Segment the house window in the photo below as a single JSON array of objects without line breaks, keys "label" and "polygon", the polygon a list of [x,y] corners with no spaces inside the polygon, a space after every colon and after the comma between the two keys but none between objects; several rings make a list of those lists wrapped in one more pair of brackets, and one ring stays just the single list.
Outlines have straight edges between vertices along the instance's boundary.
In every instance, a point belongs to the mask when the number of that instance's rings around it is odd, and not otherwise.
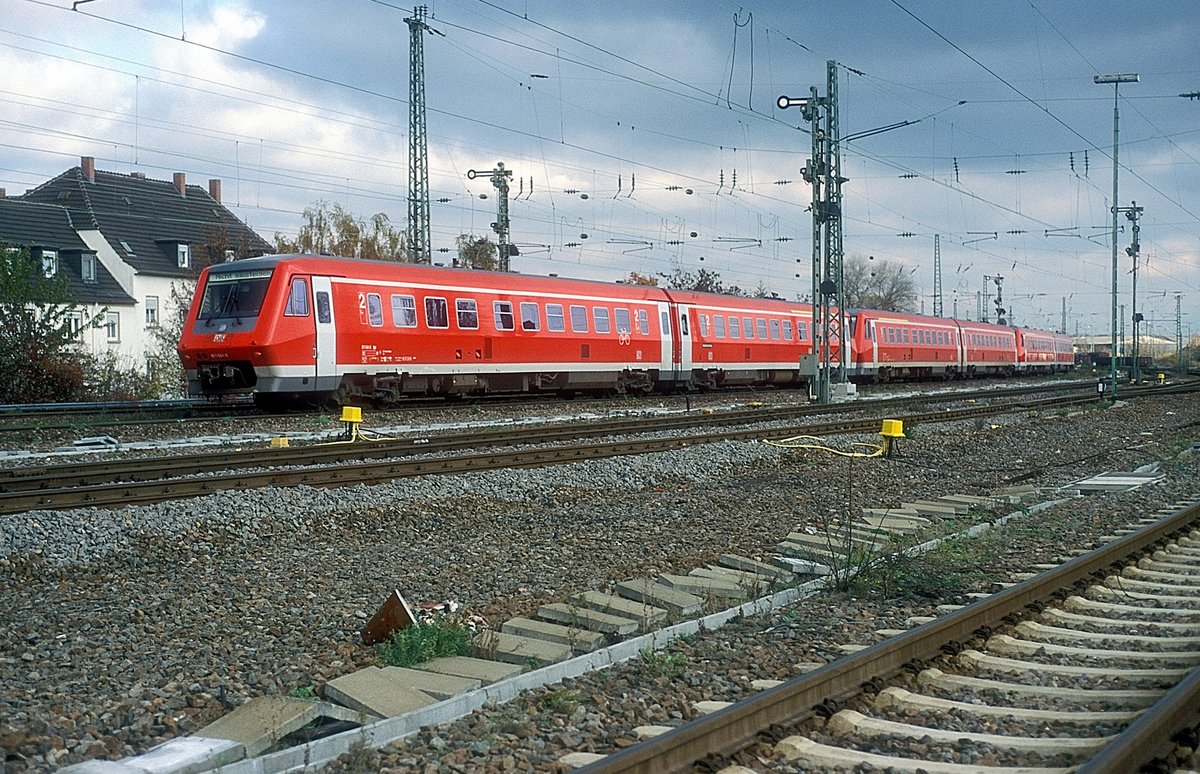
[{"label": "house window", "polygon": [[119,312],[107,312],[105,322],[106,338],[108,342],[115,343],[120,341]]},{"label": "house window", "polygon": [[179,244],[177,247],[177,254],[178,266],[181,268],[188,268],[190,265],[190,246],[186,244]]},{"label": "house window", "polygon": [[156,296],[147,296],[145,299],[145,323],[147,327],[157,327],[159,323],[159,298]]},{"label": "house window", "polygon": [[82,278],[85,283],[93,283],[97,282],[97,272],[96,263],[97,259],[95,255],[91,253],[86,253],[81,256],[81,274]]},{"label": "house window", "polygon": [[67,331],[72,338],[78,338],[83,323],[82,312],[74,311],[67,314]]},{"label": "house window", "polygon": [[43,274],[47,277],[52,277],[58,272],[58,255],[56,251],[43,251],[41,257],[41,262]]}]

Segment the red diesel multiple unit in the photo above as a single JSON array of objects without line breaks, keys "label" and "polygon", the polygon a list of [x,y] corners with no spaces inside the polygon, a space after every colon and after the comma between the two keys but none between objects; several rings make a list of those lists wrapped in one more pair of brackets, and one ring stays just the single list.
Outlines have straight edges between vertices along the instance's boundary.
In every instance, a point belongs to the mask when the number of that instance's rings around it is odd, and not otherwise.
[{"label": "red diesel multiple unit", "polygon": [[[326,401],[387,403],[414,396],[533,392],[604,392],[640,394],[744,385],[777,386],[805,384],[799,363],[812,349],[812,308],[805,304],[639,286],[306,255],[278,255],[214,265],[202,271],[178,347],[192,394],[210,396],[253,393],[260,406],[275,409]],[[985,324],[863,310],[851,315],[853,377],[867,380],[1015,372],[1023,352],[1036,353],[1038,369],[1047,369],[1048,334]]]}]

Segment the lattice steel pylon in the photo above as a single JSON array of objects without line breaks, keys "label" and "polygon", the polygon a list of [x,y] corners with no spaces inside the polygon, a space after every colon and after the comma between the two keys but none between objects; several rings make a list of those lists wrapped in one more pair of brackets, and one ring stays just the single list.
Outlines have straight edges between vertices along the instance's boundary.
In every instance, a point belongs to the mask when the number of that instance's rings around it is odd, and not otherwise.
[{"label": "lattice steel pylon", "polygon": [[933,314],[936,317],[943,317],[943,312],[942,269],[940,250],[940,234],[935,234],[934,241],[934,281]]},{"label": "lattice steel pylon", "polygon": [[410,29],[410,40],[409,181],[408,204],[408,258],[415,263],[431,263],[429,182],[424,75],[423,32],[428,31],[434,34],[442,34],[426,24],[427,6],[414,7],[413,15],[404,20]]}]

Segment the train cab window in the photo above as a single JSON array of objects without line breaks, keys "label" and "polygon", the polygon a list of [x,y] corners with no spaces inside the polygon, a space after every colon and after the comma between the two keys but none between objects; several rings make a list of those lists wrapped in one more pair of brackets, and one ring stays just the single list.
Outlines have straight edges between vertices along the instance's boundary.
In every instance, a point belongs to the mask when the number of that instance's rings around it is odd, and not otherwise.
[{"label": "train cab window", "polygon": [[765,318],[756,318],[756,325],[757,337],[764,340],[768,338],[768,333],[767,322]]},{"label": "train cab window", "polygon": [[615,323],[618,334],[628,334],[632,332],[631,323],[631,318],[629,310],[624,308],[616,308],[614,311]]},{"label": "train cab window", "polygon": [[445,298],[435,297],[426,297],[424,300],[426,319],[426,323],[429,328],[441,329],[445,329],[449,327],[448,318],[448,305]]},{"label": "train cab window", "polygon": [[780,321],[776,319],[772,319],[769,321],[770,329],[770,338],[774,340],[781,340]]},{"label": "train cab window", "polygon": [[644,309],[638,309],[636,312],[637,321],[639,330],[642,335],[649,335],[649,329],[648,312]]},{"label": "train cab window", "polygon": [[521,324],[522,330],[537,331],[541,328],[539,309],[537,303],[531,302],[523,302],[520,304]]},{"label": "train cab window", "polygon": [[329,324],[332,320],[330,294],[326,291],[318,291],[315,298],[318,323],[325,324]]},{"label": "train cab window", "polygon": [[725,338],[726,334],[726,321],[724,315],[713,315],[713,322],[714,334],[716,338]]},{"label": "train cab window", "polygon": [[383,323],[383,315],[381,297],[379,293],[368,293],[366,298],[368,323],[372,327],[382,327]]},{"label": "train cab window", "polygon": [[564,310],[562,304],[546,304],[547,330],[557,332],[561,332],[565,330],[565,325]]},{"label": "train cab window", "polygon": [[307,317],[309,313],[309,303],[308,284],[305,278],[296,277],[291,280],[290,290],[283,316]]},{"label": "train cab window", "polygon": [[477,304],[476,299],[456,299],[456,313],[457,325],[459,329],[478,329],[479,323]]},{"label": "train cab window", "polygon": [[708,322],[709,322],[708,315],[704,314],[698,314],[698,323],[700,335],[704,337],[708,336],[709,327]]},{"label": "train cab window", "polygon": [[734,339],[741,338],[740,325],[739,317],[731,316],[729,318],[729,336]]},{"label": "train cab window", "polygon": [[752,318],[744,317],[742,320],[742,327],[745,338],[750,339],[755,338],[755,332]]},{"label": "train cab window", "polygon": [[493,301],[493,311],[495,326],[498,331],[509,331],[514,329],[514,316],[512,303],[507,301]]},{"label": "train cab window", "polygon": [[793,341],[793,333],[792,322],[788,319],[784,319],[782,322],[782,331],[784,340],[789,341]]},{"label": "train cab window", "polygon": [[593,317],[595,328],[595,332],[601,334],[607,334],[611,332],[611,323],[608,309],[604,307],[593,307]]},{"label": "train cab window", "polygon": [[415,300],[414,296],[397,294],[390,297],[393,321],[394,327],[412,328],[416,327],[417,323]]},{"label": "train cab window", "polygon": [[579,305],[573,305],[570,307],[571,327],[573,332],[578,333],[587,333],[589,329],[588,324],[586,307]]}]

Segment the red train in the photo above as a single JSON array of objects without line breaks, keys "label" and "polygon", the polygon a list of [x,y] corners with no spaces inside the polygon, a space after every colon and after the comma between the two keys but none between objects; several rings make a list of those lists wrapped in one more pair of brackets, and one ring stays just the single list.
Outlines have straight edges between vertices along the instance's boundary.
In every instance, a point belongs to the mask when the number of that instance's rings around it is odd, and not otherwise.
[{"label": "red train", "polygon": [[[640,394],[744,385],[788,386],[805,384],[800,357],[811,353],[811,307],[806,304],[637,286],[304,255],[279,255],[214,265],[202,272],[178,347],[192,394],[214,396],[251,392],[262,407],[274,409],[326,401],[390,403],[412,396],[532,392],[607,392]],[[1058,369],[1061,361],[1042,357],[1065,341],[1070,362],[1069,339],[1053,334],[950,320],[862,310],[851,316],[852,375],[860,380],[965,375]]]}]

